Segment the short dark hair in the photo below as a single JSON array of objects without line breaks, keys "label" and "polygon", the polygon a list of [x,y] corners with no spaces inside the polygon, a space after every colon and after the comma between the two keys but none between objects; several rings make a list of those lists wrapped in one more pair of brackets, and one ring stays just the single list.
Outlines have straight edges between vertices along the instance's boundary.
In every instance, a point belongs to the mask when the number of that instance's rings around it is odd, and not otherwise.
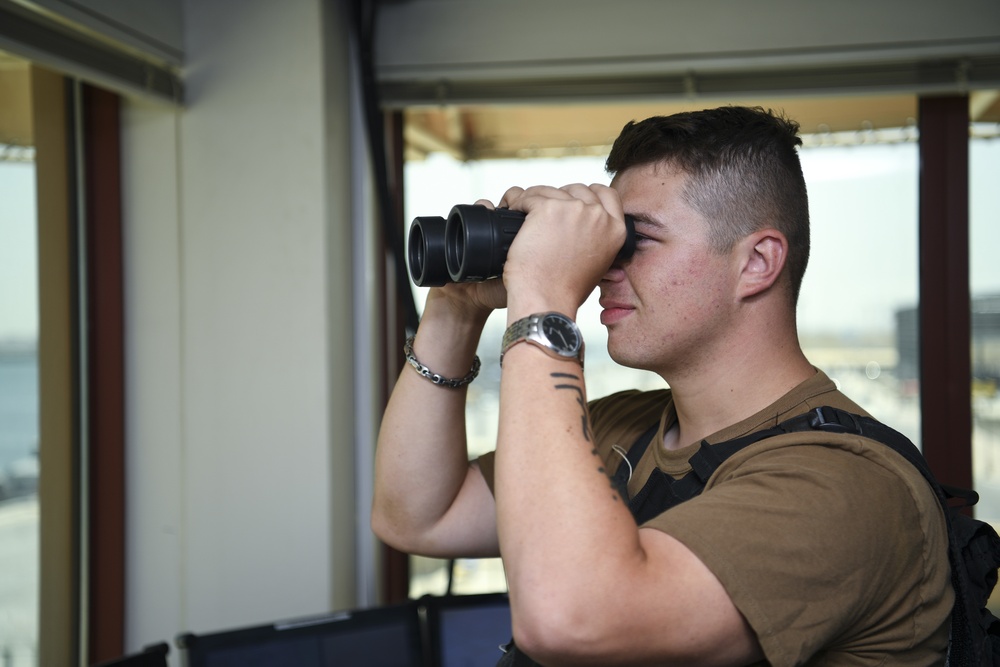
[{"label": "short dark hair", "polygon": [[809,217],[806,187],[797,150],[802,142],[798,135],[799,124],[776,112],[756,107],[727,106],[718,108],[660,116],[626,124],[613,146],[606,162],[606,169],[612,176],[633,167],[665,162],[689,175],[683,194],[687,204],[714,224],[709,236],[716,251],[727,252],[740,238],[765,227],[775,227],[787,237],[789,244],[787,267],[792,303],[796,303],[809,256]]}]

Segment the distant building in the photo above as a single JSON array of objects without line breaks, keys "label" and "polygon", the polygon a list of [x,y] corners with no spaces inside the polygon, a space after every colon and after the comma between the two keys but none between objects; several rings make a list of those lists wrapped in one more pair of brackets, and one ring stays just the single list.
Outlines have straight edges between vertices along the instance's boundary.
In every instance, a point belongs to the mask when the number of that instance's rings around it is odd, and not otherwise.
[{"label": "distant building", "polygon": [[[972,378],[978,381],[995,386],[1000,385],[1000,294],[972,298],[971,306],[971,350]],[[917,307],[898,310],[896,314],[896,342],[899,358],[897,370],[898,377],[902,382],[919,380],[919,350],[918,327],[919,311]]]},{"label": "distant building", "polygon": [[898,356],[898,362],[896,371],[898,379],[902,385],[912,384],[919,379],[919,313],[918,308],[914,307],[896,311],[896,344]]},{"label": "distant building", "polygon": [[974,299],[972,303],[972,321],[971,326],[972,348],[972,374],[975,379],[1000,385],[1000,294]]}]

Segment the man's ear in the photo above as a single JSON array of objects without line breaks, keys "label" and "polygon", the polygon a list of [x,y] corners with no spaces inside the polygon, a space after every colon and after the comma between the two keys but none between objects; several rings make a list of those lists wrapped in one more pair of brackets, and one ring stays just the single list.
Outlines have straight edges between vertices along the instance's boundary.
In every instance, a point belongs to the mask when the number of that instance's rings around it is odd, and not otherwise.
[{"label": "man's ear", "polygon": [[788,254],[788,242],[784,234],[774,228],[766,228],[755,232],[744,238],[740,243],[744,263],[740,281],[740,296],[744,298],[752,297],[765,291],[777,282],[782,272]]}]

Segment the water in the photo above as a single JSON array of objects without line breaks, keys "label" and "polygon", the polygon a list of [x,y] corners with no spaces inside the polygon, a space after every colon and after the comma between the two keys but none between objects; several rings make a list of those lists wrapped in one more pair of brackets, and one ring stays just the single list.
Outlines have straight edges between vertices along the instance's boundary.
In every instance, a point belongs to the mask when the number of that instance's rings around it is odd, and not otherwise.
[{"label": "water", "polygon": [[39,434],[38,412],[38,377],[37,356],[33,353],[0,353],[0,471],[5,471],[14,463],[27,458],[36,458]]},{"label": "water", "polygon": [[39,564],[38,505],[33,483],[37,481],[37,453],[39,433],[38,380],[37,358],[34,353],[0,353],[0,665],[7,667],[34,667],[37,663]]}]

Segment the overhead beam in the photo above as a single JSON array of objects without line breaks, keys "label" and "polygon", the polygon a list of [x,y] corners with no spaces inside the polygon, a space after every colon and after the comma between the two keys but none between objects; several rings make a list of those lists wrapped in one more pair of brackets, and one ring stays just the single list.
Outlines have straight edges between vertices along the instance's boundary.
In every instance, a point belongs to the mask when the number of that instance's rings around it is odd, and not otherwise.
[{"label": "overhead beam", "polygon": [[709,99],[745,95],[778,95],[801,96],[904,93],[929,95],[966,94],[969,90],[1000,88],[1000,56],[976,57],[918,62],[886,63],[850,67],[786,68],[780,70],[736,71],[601,77],[527,78],[500,80],[428,80],[424,79],[384,80],[379,83],[379,94],[384,108],[398,108],[425,105],[548,103]]},{"label": "overhead beam", "polygon": [[27,10],[21,4],[7,0],[0,0],[0,49],[58,72],[119,93],[136,95],[177,104],[183,101],[183,87],[179,72],[173,67],[141,57],[132,50],[117,46],[74,30],[44,15]]},{"label": "overhead beam", "polygon": [[981,90],[973,92],[970,97],[969,111],[970,121],[975,122],[982,120],[986,120],[985,116],[1000,105],[1000,90],[992,89],[994,90]]},{"label": "overhead beam", "polygon": [[403,134],[407,149],[411,150],[424,157],[428,154],[438,152],[445,153],[457,160],[465,159],[460,147],[447,140],[415,124],[407,124],[404,129]]}]

